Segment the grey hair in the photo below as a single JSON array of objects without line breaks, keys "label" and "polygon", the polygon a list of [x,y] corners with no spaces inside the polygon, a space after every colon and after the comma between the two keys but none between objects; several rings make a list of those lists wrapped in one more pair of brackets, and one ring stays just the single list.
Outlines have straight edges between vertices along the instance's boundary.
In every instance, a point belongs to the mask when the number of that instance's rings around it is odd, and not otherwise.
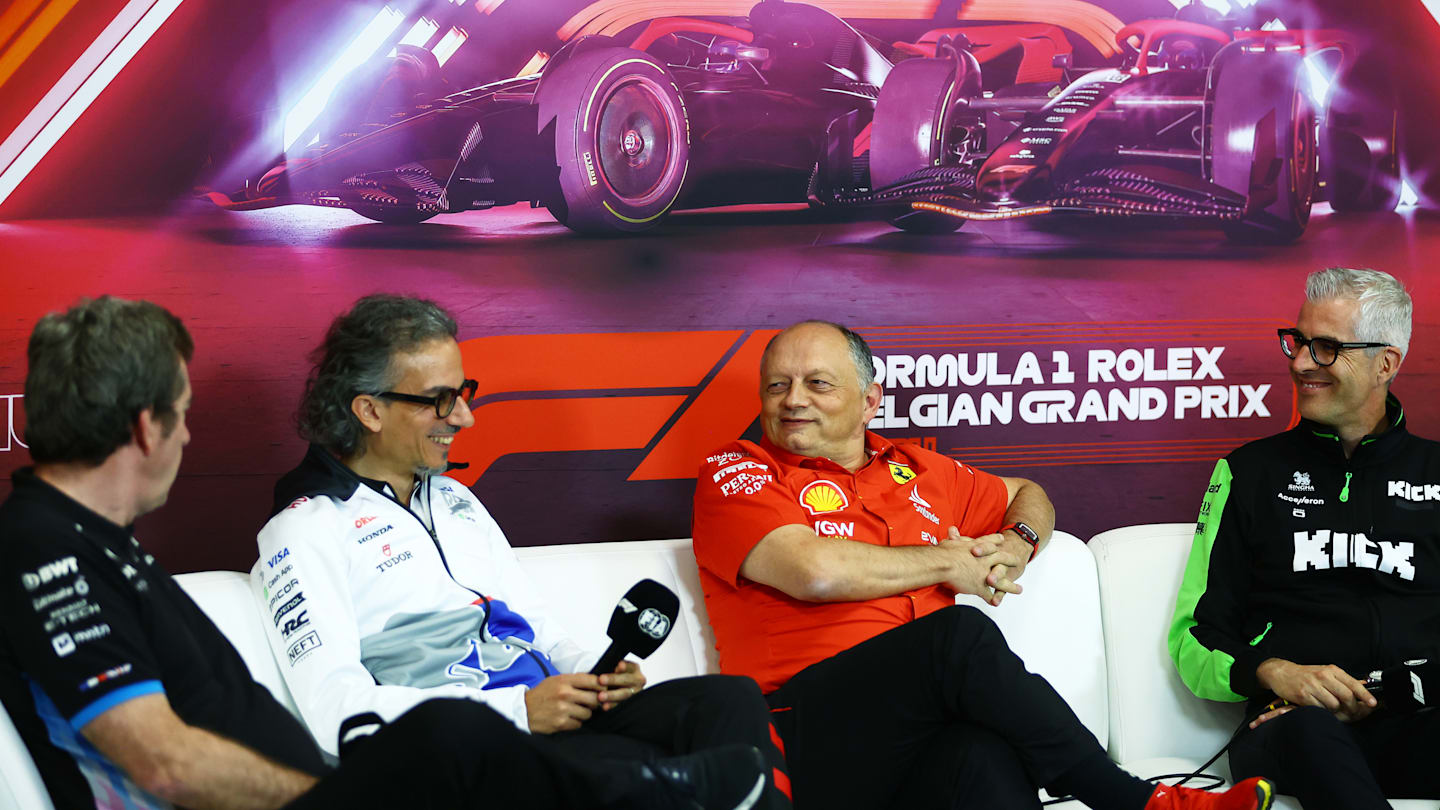
[{"label": "grey hair", "polygon": [[403,296],[378,294],[364,297],[331,324],[322,344],[312,353],[313,366],[295,419],[301,436],[345,459],[364,453],[364,429],[350,408],[355,396],[389,390],[395,380],[394,356],[414,350],[431,340],[457,337],[457,324],[447,312],[431,301]]},{"label": "grey hair", "polygon": [[[1377,270],[1333,267],[1311,273],[1306,280],[1306,297],[1311,303],[1337,299],[1357,300],[1361,304],[1353,326],[1356,341],[1386,343],[1399,349],[1402,356],[1408,353],[1413,307],[1412,299],[1402,284],[1389,274]],[[1372,356],[1381,349],[1371,349],[1366,352]]]},{"label": "grey hair", "polygon": [[[820,325],[830,327],[838,331],[845,338],[852,361],[855,366],[861,389],[867,389],[875,380],[875,368],[872,352],[865,339],[846,326],[834,322],[816,319],[809,319],[790,325],[785,331],[806,325]],[[779,333],[767,343],[764,354],[768,354]]]}]

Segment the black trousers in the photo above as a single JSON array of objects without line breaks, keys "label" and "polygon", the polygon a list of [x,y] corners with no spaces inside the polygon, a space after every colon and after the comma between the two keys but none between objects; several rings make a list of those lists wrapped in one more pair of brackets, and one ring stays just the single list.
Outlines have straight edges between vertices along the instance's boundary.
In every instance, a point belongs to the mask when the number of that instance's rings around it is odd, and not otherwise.
[{"label": "black trousers", "polygon": [[1278,792],[1296,796],[1306,810],[1388,810],[1387,798],[1440,798],[1440,770],[1436,752],[1440,750],[1440,711],[1433,709],[1411,714],[1394,714],[1380,710],[1364,720],[1346,725],[1322,707],[1300,707],[1241,735],[1232,745],[1229,754],[1232,774],[1236,780],[1264,774],[1275,781]]},{"label": "black trousers", "polygon": [[[724,675],[672,680],[646,689],[611,711],[598,713],[579,730],[553,735],[528,735],[486,705],[466,700],[434,700],[421,704],[348,752],[340,767],[287,807],[293,810],[319,810],[331,808],[527,808],[534,810],[635,807],[635,761],[689,753],[728,743],[746,743],[768,753],[775,768],[783,765],[769,725],[765,702],[753,680]],[[764,807],[786,807],[789,803],[772,788]]]},{"label": "black trousers", "polygon": [[1103,749],[1046,680],[1026,671],[992,621],[974,607],[950,607],[889,631],[803,670],[767,697],[785,747],[797,810],[856,808],[1039,808],[1037,789]]}]

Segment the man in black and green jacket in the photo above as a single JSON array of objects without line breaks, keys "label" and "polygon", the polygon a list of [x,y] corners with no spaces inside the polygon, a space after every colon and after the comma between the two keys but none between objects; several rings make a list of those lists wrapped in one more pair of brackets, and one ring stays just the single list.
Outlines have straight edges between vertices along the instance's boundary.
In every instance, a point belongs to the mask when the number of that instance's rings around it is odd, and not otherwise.
[{"label": "man in black and green jacket", "polygon": [[[1440,444],[1408,433],[1399,401],[1388,393],[1409,343],[1411,302],[1403,287],[1387,273],[1334,268],[1311,274],[1295,329],[1279,330],[1303,419],[1290,431],[1246,444],[1218,462],[1205,496],[1168,640],[1169,651],[1188,687],[1200,698],[1248,703],[1253,722],[1230,749],[1231,772],[1236,779],[1263,772],[1276,780],[1278,791],[1298,796],[1306,810],[1389,808],[1385,797],[1440,797],[1440,772],[1432,756],[1440,747],[1440,711],[1400,712],[1371,693],[1363,682],[1367,675],[1415,659],[1440,658]],[[1408,704],[1425,704],[1406,685]]]}]

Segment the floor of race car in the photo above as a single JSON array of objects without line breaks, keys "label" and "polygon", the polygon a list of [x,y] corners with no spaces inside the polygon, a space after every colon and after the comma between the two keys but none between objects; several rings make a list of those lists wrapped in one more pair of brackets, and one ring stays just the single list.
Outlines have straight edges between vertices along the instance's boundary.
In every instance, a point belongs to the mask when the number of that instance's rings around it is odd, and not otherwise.
[{"label": "floor of race car", "polygon": [[[248,566],[274,478],[294,464],[302,450],[289,421],[313,349],[330,319],[360,295],[377,291],[414,293],[437,300],[458,316],[462,340],[477,336],[769,329],[809,316],[868,327],[879,354],[992,351],[1008,357],[1031,347],[1047,362],[1053,351],[1071,350],[1078,366],[1091,346],[1214,344],[1244,338],[1224,359],[1225,382],[1287,384],[1273,329],[1294,319],[1304,273],[1333,264],[1392,270],[1409,284],[1417,302],[1416,343],[1395,390],[1409,406],[1412,430],[1440,437],[1437,362],[1429,351],[1440,316],[1440,281],[1428,265],[1440,252],[1440,217],[1418,211],[1338,217],[1321,205],[1304,239],[1290,246],[1237,246],[1213,230],[1140,228],[1110,221],[971,223],[952,235],[914,237],[881,223],[828,221],[799,206],[761,206],[677,214],[657,231],[637,237],[603,240],[577,238],[542,211],[521,206],[440,217],[419,226],[386,226],[346,211],[298,207],[233,214],[188,203],[170,216],[0,222],[0,396],[16,429],[15,397],[22,389],[25,339],[39,314],[68,305],[79,296],[105,293],[156,300],[184,317],[196,338],[194,436],[169,509],[143,523],[173,569]],[[1066,441],[990,426],[953,443],[975,448],[976,465],[1040,478],[1070,517],[1061,526],[1082,537],[1117,524],[1191,519],[1213,457],[1275,421],[1218,433],[1176,452],[1161,452],[1142,422],[1102,432],[1091,422]],[[521,544],[607,538],[603,527],[577,528],[577,515],[610,514],[618,501],[597,478],[623,483],[644,450],[611,463],[572,453],[566,462],[500,460],[476,488],[502,519],[511,514],[541,515]],[[654,514],[628,500],[613,521],[652,536],[686,536],[685,483],[648,482],[647,498],[671,504]],[[580,344],[574,364],[613,366],[618,381],[646,357],[587,356]],[[20,466],[15,435],[0,440],[0,475]],[[192,540],[197,527],[217,522],[215,545],[205,552]],[[1104,324],[1130,330],[1099,335],[1075,330]],[[1289,394],[1281,391],[1275,420],[1286,419]],[[1126,455],[1127,441],[1150,449]]]}]

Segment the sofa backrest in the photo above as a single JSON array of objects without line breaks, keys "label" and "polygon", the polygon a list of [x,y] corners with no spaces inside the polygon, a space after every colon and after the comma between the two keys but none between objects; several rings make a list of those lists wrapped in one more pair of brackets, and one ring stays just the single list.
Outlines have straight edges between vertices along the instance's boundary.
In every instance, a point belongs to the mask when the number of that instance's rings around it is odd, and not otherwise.
[{"label": "sofa backrest", "polygon": [[[1180,679],[1166,648],[1166,637],[1194,532],[1194,523],[1131,526],[1100,533],[1088,544],[1098,564],[1101,608],[1105,629],[1105,656],[1109,671],[1109,740],[1106,747],[1111,757],[1120,763],[1160,757],[1178,757],[1204,762],[1224,745],[1243,718],[1243,704],[1226,704],[1196,698]],[[1228,775],[1223,761],[1215,766]]]},{"label": "sofa backrest", "polygon": [[998,609],[973,596],[961,596],[958,602],[977,606],[993,618],[1028,669],[1046,678],[1103,746],[1108,734],[1107,689],[1107,666],[1100,608],[1101,598],[1095,560],[1081,540],[1063,531],[1055,531],[1044,551],[1035,557],[1020,580],[1024,593],[1005,597]]},{"label": "sofa backrest", "polygon": [[298,716],[298,710],[281,674],[264,635],[264,616],[252,595],[249,575],[232,571],[206,571],[177,575],[175,579],[237,649],[255,680],[268,688],[278,701]]},{"label": "sofa backrest", "polygon": [[680,613],[668,639],[641,665],[650,683],[718,671],[718,659],[700,584],[698,569],[689,539],[664,540],[596,543],[516,548],[516,555],[558,621],[580,645],[601,650],[609,646],[606,629],[617,602],[634,583],[645,578],[653,579],[674,591],[680,597]]},{"label": "sofa backrest", "polygon": [[[608,646],[605,630],[616,602],[634,582],[647,577],[661,582],[680,596],[680,613],[669,638],[643,665],[651,683],[719,670],[690,539],[680,539],[517,548],[517,556],[560,622],[580,644],[597,648]],[[970,600],[993,617],[1030,670],[1045,676],[1071,705],[1084,724],[1102,741],[1107,737],[1106,676],[1095,560],[1076,537],[1058,531],[1043,554],[1029,567],[1022,582],[1027,593],[1007,598],[998,609]],[[237,648],[253,676],[292,712],[296,708],[264,636],[264,618],[251,596],[248,574],[228,570],[182,574],[175,578]],[[7,716],[0,714],[0,807],[52,809],[40,778]]]}]

